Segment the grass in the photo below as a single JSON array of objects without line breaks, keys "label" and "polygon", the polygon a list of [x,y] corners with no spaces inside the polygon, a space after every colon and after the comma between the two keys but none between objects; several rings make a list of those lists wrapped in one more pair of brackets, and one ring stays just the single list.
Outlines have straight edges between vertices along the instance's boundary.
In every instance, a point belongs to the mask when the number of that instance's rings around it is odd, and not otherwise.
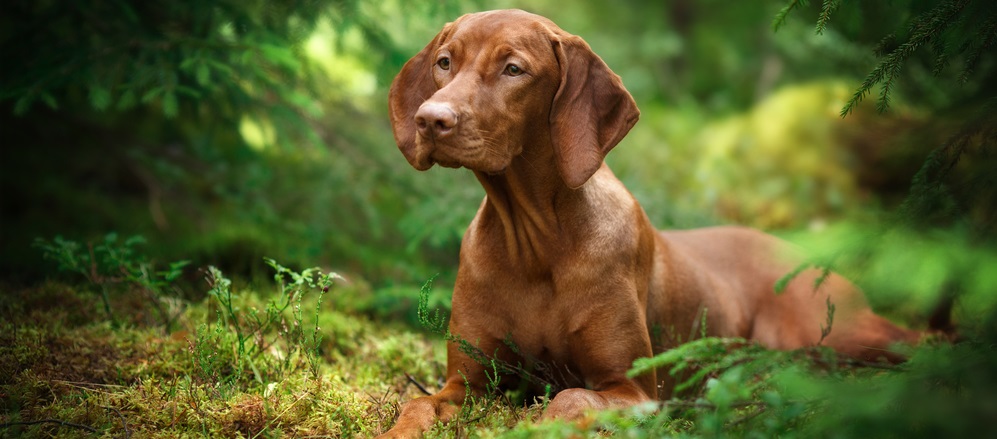
[{"label": "grass", "polygon": [[[242,371],[237,356],[241,334],[233,330],[232,318],[247,322],[273,299],[268,291],[236,287],[228,310],[211,294],[187,305],[169,333],[144,315],[154,308],[142,300],[129,300],[133,286],[115,290],[108,296],[90,291],[98,286],[52,282],[29,288],[3,287],[0,305],[3,319],[0,330],[0,437],[92,437],[94,433],[120,437],[369,437],[390,428],[396,419],[400,403],[421,395],[420,385],[432,392],[441,388],[445,361],[442,339],[400,324],[374,320],[363,312],[349,309],[338,298],[359,294],[348,286],[332,286],[322,304],[314,294],[291,304],[311,311],[298,321],[289,306],[262,337],[248,336],[249,345],[266,348]],[[460,437],[472,425],[476,434],[503,432],[520,422],[539,418],[540,406],[508,406],[483,399],[469,406],[461,418],[431,433],[430,437]],[[280,325],[300,325],[313,317],[323,335],[316,350],[317,361],[311,362],[303,352],[291,356]],[[115,318],[112,322],[104,303],[108,303]]]},{"label": "grass", "polygon": [[[233,379],[231,361],[220,361],[214,370],[199,362],[200,351],[209,351],[222,358],[233,351],[224,337],[205,337],[193,329],[200,318],[212,322],[210,297],[189,307],[183,329],[166,335],[160,327],[126,324],[115,327],[104,319],[99,298],[72,285],[49,283],[36,288],[5,291],[0,339],[1,437],[91,437],[91,429],[117,436],[160,437],[212,436],[225,437],[364,437],[378,432],[393,421],[399,398],[410,399],[417,390],[407,382],[406,373],[423,383],[433,383],[439,375],[442,347],[416,332],[373,322],[365,317],[325,308],[318,315],[328,332],[320,348],[322,360],[317,375],[302,364],[274,381],[258,382],[252,379]],[[243,295],[247,304],[259,300],[258,294],[247,290]],[[129,314],[123,306],[117,307],[118,315]],[[218,326],[204,326],[211,334]],[[197,344],[211,344],[207,350]]]}]

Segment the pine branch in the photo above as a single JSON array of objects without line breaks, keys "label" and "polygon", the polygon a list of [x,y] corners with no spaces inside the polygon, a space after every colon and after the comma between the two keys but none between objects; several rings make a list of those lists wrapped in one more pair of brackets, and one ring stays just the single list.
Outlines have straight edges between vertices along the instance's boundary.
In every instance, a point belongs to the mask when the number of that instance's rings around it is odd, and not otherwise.
[{"label": "pine branch", "polygon": [[895,33],[890,33],[881,39],[873,48],[873,52],[876,57],[883,57],[887,55],[892,49],[896,44],[896,37]]},{"label": "pine branch", "polygon": [[881,94],[877,108],[881,112],[887,111],[889,105],[890,93],[893,86],[893,82],[899,74],[903,65],[913,54],[916,50],[940,36],[950,25],[957,21],[958,15],[971,0],[951,0],[940,5],[930,11],[915,18],[910,27],[910,37],[887,55],[883,61],[869,74],[839,114],[843,117],[848,115],[864,98],[867,93],[878,83],[883,82]]},{"label": "pine branch", "polygon": [[945,186],[944,181],[959,162],[968,148],[973,137],[981,132],[980,126],[972,123],[969,128],[965,129],[953,136],[942,146],[930,153],[922,166],[912,179],[908,196],[901,204],[899,208],[899,215],[902,220],[910,221],[930,217],[938,214],[938,203],[950,201],[953,197],[949,189]]},{"label": "pine branch", "polygon": [[895,79],[899,76],[902,64],[898,63],[893,65],[889,66],[886,76],[882,83],[880,96],[877,102],[877,111],[881,113],[886,112],[890,104],[891,91],[892,91]]},{"label": "pine branch", "polygon": [[[981,56],[997,43],[997,16],[992,16],[984,25],[980,33],[980,38],[968,41],[969,47],[969,54],[966,60],[963,70],[960,75],[960,81],[964,83],[968,81],[970,76],[975,70],[980,60]],[[974,49],[972,46],[977,42],[979,42]]]},{"label": "pine branch", "polygon": [[824,0],[822,6],[818,19],[816,27],[816,34],[820,35],[823,33],[830,19],[831,14],[839,7],[842,0]]},{"label": "pine branch", "polygon": [[808,5],[809,0],[790,0],[790,2],[779,11],[776,15],[773,21],[772,25],[773,31],[777,31],[785,22],[786,18],[790,12],[794,9],[798,7],[804,7]]},{"label": "pine branch", "polygon": [[949,55],[949,47],[943,39],[938,38],[932,41],[932,50],[935,54],[932,70],[932,75],[939,76],[942,70],[948,65]]}]

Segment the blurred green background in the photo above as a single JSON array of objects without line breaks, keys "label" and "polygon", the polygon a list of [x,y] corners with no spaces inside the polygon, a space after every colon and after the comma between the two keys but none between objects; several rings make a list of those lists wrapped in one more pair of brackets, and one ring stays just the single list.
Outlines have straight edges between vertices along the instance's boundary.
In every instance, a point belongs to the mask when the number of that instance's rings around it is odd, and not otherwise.
[{"label": "blurred green background", "polygon": [[[925,46],[908,59],[891,85],[890,108],[877,112],[878,87],[844,119],[838,114],[879,61],[875,52],[895,48],[909,36],[910,20],[944,2],[913,1],[844,3],[820,32],[821,4],[796,5],[776,32],[772,20],[789,2],[777,0],[746,2],[676,0],[667,2],[536,1],[212,1],[152,3],[118,1],[5,3],[0,19],[3,60],[0,252],[3,280],[17,283],[38,281],[55,271],[30,244],[37,237],[97,241],[107,232],[145,236],[149,253],[162,261],[191,260],[194,266],[217,265],[227,273],[253,280],[266,272],[265,255],[292,267],[322,266],[380,293],[375,300],[392,301],[399,286],[417,285],[438,272],[443,286],[454,277],[460,238],[484,193],[467,170],[413,171],[396,149],[386,115],[386,91],[396,71],[446,23],[463,13],[495,8],[522,8],[549,17],[567,31],[582,36],[622,79],[642,109],[641,121],[607,159],[659,228],[680,228],[726,223],[746,224],[783,234],[800,230],[818,234],[834,224],[877,222],[910,203],[911,182],[931,153],[964,132],[979,137],[993,132],[985,105],[995,94],[993,50],[972,58],[980,25],[993,43],[992,30],[973,20],[994,13],[989,2],[971,2],[947,42],[971,45],[943,61]],[[909,216],[934,218],[931,227],[964,227],[972,245],[987,247],[992,241],[992,208],[993,182],[947,185],[946,199]],[[975,159],[958,161],[960,183],[989,172]],[[929,216],[955,204],[959,214]],[[975,140],[967,151],[993,140]]]}]

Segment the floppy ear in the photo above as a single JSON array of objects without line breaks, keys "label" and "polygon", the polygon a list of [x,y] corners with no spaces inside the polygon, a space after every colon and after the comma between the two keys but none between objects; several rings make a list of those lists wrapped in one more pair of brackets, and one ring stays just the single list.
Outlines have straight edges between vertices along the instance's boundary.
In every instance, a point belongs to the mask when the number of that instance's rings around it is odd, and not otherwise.
[{"label": "floppy ear", "polygon": [[552,43],[561,71],[561,82],[553,101],[550,117],[550,125],[553,145],[559,171],[566,185],[573,189],[581,186],[599,169],[605,156],[628,132],[638,120],[639,111],[632,97],[624,87],[621,80],[591,49],[580,37],[563,34],[553,38]]},{"label": "floppy ear", "polygon": [[416,142],[417,130],[414,117],[419,107],[435,93],[437,89],[432,73],[435,51],[450,32],[454,23],[448,23],[434,39],[423,49],[406,63],[393,81],[389,91],[389,114],[395,139],[398,147],[412,166],[419,170],[425,170],[432,166],[432,163],[426,163],[418,164],[416,160]]}]

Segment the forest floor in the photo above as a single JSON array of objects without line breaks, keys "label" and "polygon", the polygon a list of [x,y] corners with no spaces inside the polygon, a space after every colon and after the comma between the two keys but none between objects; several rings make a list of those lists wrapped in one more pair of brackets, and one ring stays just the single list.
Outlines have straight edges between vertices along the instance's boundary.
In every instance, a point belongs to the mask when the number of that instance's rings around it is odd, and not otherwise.
[{"label": "forest floor", "polygon": [[[396,323],[376,321],[362,314],[334,310],[330,299],[309,317],[317,317],[322,336],[313,358],[299,350],[289,355],[280,351],[291,349],[279,329],[263,336],[252,333],[246,343],[266,350],[253,350],[243,356],[252,360],[237,362],[239,338],[233,326],[223,322],[211,296],[198,303],[184,303],[169,333],[160,325],[150,324],[152,311],[137,292],[113,296],[112,308],[116,321],[111,324],[93,287],[50,282],[37,287],[2,290],[0,338],[0,437],[261,437],[371,437],[391,427],[403,402],[440,387],[445,357],[442,338]],[[471,427],[476,435],[493,436],[522,422],[529,425],[541,413],[540,405],[513,406],[482,401],[472,405],[454,422],[433,433],[442,437],[464,436]],[[252,309],[265,309],[264,294],[246,290],[237,294],[238,309],[249,322]],[[293,316],[278,323],[294,325]]]},{"label": "forest floor", "polygon": [[[112,437],[116,438],[241,437],[373,437],[393,426],[401,403],[441,388],[445,365],[443,335],[348,306],[364,294],[353,287],[289,282],[285,285],[232,287],[231,283],[218,282],[199,300],[157,299],[158,306],[150,306],[150,296],[134,286],[104,290],[98,285],[50,281],[35,287],[0,286],[0,437]],[[987,381],[995,374],[985,369],[995,356],[973,347],[961,353],[946,345],[918,348],[931,354],[913,357],[910,368],[842,362],[821,348],[781,354],[737,341],[707,339],[676,351],[675,364],[697,372],[685,399],[592,415],[579,423],[539,422],[546,397],[517,397],[515,392],[495,392],[487,398],[470,398],[451,423],[437,425],[427,437],[640,437],[683,436],[812,437],[836,433],[849,438],[865,427],[885,434],[938,431],[932,417],[912,421],[919,405],[897,410],[912,395],[933,399],[920,385],[942,390],[948,410],[962,410],[968,426],[955,425],[955,432],[980,427],[973,422],[992,416],[992,381],[968,390],[974,375],[961,371],[956,392],[946,391],[947,377],[932,371],[952,369],[940,359],[957,357],[966,370],[982,370]],[[426,289],[411,288],[411,299],[424,307]],[[841,417],[865,421],[841,427]],[[881,431],[899,424],[899,431]],[[418,313],[412,305],[404,313]]]}]

